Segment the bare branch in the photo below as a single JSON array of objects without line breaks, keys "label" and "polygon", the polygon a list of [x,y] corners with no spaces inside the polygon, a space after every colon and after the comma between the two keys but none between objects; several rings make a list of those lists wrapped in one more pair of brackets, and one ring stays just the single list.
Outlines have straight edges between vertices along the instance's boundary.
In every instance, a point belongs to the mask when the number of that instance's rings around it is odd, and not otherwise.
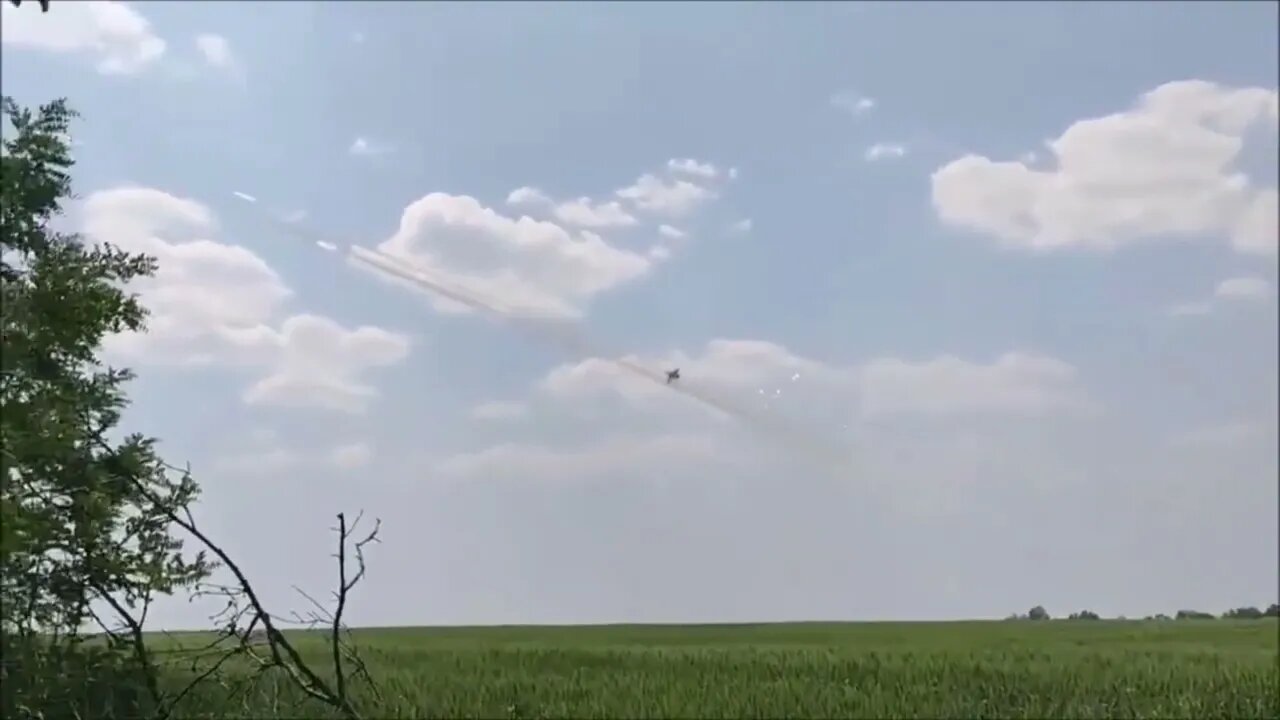
[{"label": "bare branch", "polygon": [[[337,586],[333,613],[300,589],[294,588],[320,612],[311,612],[309,621],[295,614],[292,621],[270,614],[241,568],[222,547],[200,530],[188,505],[171,497],[162,497],[130,473],[120,473],[158,512],[199,541],[234,576],[233,584],[201,583],[194,590],[191,597],[225,597],[226,605],[210,619],[222,627],[215,641],[193,655],[192,673],[196,673],[194,663],[228,640],[234,641],[232,648],[219,650],[221,656],[170,699],[160,697],[154,664],[142,634],[142,624],[108,593],[100,593],[115,609],[129,629],[136,656],[147,673],[148,688],[161,710],[159,718],[169,718],[178,704],[197,685],[211,679],[233,656],[246,659],[258,668],[248,682],[253,685],[270,670],[281,670],[295,686],[308,696],[335,709],[350,720],[361,718],[348,696],[348,664],[352,675],[373,686],[367,667],[350,641],[350,632],[342,622],[350,591],[366,576],[364,546],[378,541],[379,520],[366,536],[352,543],[352,535],[363,516],[362,512],[349,527],[344,513],[338,513]],[[310,667],[280,628],[289,623],[314,626],[323,622],[328,624],[335,686],[331,686]],[[255,650],[255,630],[261,626],[268,655]],[[356,564],[353,573],[348,570],[348,543],[352,544]],[[92,439],[108,454],[116,451],[98,435]],[[179,468],[161,463],[161,468],[189,475],[190,468]],[[149,606],[150,596],[147,592],[142,599]],[[147,606],[141,616],[145,619]]]}]

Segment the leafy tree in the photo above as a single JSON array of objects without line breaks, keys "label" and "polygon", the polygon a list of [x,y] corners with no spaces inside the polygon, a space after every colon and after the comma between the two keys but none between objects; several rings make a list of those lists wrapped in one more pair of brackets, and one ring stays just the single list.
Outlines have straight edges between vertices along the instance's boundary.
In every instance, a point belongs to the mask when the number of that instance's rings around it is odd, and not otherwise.
[{"label": "leafy tree", "polygon": [[1199,620],[1214,619],[1214,616],[1210,613],[1193,610],[1179,610],[1174,617],[1179,620]]},{"label": "leafy tree", "polygon": [[[188,692],[205,681],[226,687],[225,677],[212,677],[226,661],[239,656],[255,664],[257,676],[273,671],[302,693],[347,718],[360,718],[348,690],[352,679],[373,683],[342,619],[349,594],[365,575],[364,546],[377,541],[379,523],[361,540],[353,535],[360,521],[338,513],[338,580],[333,611],[320,606],[307,625],[324,625],[333,659],[328,674],[312,668],[280,629],[286,621],[266,609],[235,561],[196,526],[188,510],[199,490],[185,471],[175,477],[154,451],[155,440],[138,435],[112,440],[127,399],[123,390],[131,372],[103,366],[96,356],[104,337],[115,332],[144,329],[145,309],[124,288],[130,280],[154,273],[155,260],[105,244],[92,246],[51,226],[71,192],[67,135],[74,114],[61,99],[31,112],[5,97],[0,105],[12,130],[0,145],[0,374],[0,648],[0,718],[170,717]],[[186,677],[185,687],[161,687],[161,667],[151,658],[142,629],[152,598],[185,589],[204,590],[227,599],[216,643],[197,649],[200,657],[218,656],[209,670]],[[175,530],[197,539],[233,577],[227,584],[199,585],[214,569],[202,550],[188,561]],[[84,644],[86,628],[101,627],[107,643]],[[178,680],[172,662],[165,667],[166,680]]]},{"label": "leafy tree", "polygon": [[1264,612],[1255,607],[1242,607],[1229,610],[1221,616],[1225,619],[1258,619],[1264,617]]},{"label": "leafy tree", "polygon": [[1043,606],[1035,606],[1027,613],[1027,618],[1031,620],[1046,620],[1050,619],[1050,616]]},{"label": "leafy tree", "polygon": [[1280,617],[1280,604],[1272,603],[1263,613],[1263,617]]},{"label": "leafy tree", "polygon": [[6,125],[0,160],[0,408],[0,635],[9,651],[17,642],[74,643],[87,626],[127,622],[129,634],[141,635],[135,608],[144,608],[153,597],[189,586],[207,575],[211,569],[201,553],[191,561],[183,557],[181,541],[172,534],[174,512],[194,501],[199,489],[187,474],[174,479],[154,451],[154,440],[137,435],[112,439],[127,399],[122,388],[132,376],[130,371],[103,366],[96,358],[102,339],[110,333],[144,328],[145,309],[123,287],[129,280],[154,273],[155,260],[107,245],[88,245],[77,235],[61,233],[52,227],[71,191],[68,131],[75,114],[60,99],[31,112],[5,97],[1,104]]},{"label": "leafy tree", "polygon": [[1083,610],[1083,611],[1072,613],[1068,616],[1068,619],[1075,620],[1098,620],[1101,618],[1095,613],[1088,610]]}]

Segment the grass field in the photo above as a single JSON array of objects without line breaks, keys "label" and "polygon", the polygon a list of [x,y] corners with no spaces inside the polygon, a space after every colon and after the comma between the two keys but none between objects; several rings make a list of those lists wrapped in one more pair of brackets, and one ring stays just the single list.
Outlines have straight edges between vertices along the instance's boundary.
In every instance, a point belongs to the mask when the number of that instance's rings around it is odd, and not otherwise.
[{"label": "grass field", "polygon": [[[896,623],[369,629],[355,634],[382,694],[359,692],[360,710],[368,717],[598,718],[899,717],[1280,718],[1277,620],[1253,621],[1103,621]],[[184,717],[325,717],[323,711],[283,684],[266,682],[254,689],[246,704],[229,702],[214,688],[188,698],[179,714]],[[299,650],[323,667],[326,649],[319,635],[298,638]]]}]

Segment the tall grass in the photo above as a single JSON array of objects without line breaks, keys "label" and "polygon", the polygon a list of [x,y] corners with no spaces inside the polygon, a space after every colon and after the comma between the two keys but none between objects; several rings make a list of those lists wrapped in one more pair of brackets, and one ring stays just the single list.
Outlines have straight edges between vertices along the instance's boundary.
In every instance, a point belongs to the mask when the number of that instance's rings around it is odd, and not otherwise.
[{"label": "tall grass", "polygon": [[[650,626],[364,630],[356,635],[382,694],[357,687],[358,705],[368,717],[599,718],[879,717],[1280,718],[1280,669],[1277,665],[1277,621],[1258,621],[977,623],[791,624],[747,626]],[[331,717],[286,683],[261,682],[242,702],[229,700],[222,689],[211,685],[189,698],[178,714],[184,717]],[[299,649],[323,667],[326,650],[321,637],[299,636]]]}]

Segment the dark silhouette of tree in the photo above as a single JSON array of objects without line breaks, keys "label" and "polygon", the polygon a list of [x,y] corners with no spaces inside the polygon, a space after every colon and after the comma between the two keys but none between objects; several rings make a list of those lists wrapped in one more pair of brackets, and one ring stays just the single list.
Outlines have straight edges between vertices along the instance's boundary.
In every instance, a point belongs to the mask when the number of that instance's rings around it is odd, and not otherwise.
[{"label": "dark silhouette of tree", "polygon": [[1101,618],[1095,613],[1088,610],[1083,610],[1083,611],[1072,613],[1068,616],[1068,619],[1073,620],[1098,620]]},{"label": "dark silhouette of tree", "polygon": [[[49,8],[49,0],[37,0],[42,12],[48,12]],[[11,4],[16,7],[20,7],[23,0],[10,0]]]},{"label": "dark silhouette of tree", "polygon": [[1043,606],[1038,605],[1032,608],[1027,614],[1027,618],[1034,621],[1050,619],[1050,615]]},{"label": "dark silhouette of tree", "polygon": [[1251,606],[1249,607],[1242,607],[1229,610],[1221,616],[1225,619],[1258,619],[1264,616],[1263,611]]},{"label": "dark silhouette of tree", "polygon": [[1174,617],[1179,620],[1200,620],[1215,619],[1214,614],[1193,610],[1179,610]]}]

